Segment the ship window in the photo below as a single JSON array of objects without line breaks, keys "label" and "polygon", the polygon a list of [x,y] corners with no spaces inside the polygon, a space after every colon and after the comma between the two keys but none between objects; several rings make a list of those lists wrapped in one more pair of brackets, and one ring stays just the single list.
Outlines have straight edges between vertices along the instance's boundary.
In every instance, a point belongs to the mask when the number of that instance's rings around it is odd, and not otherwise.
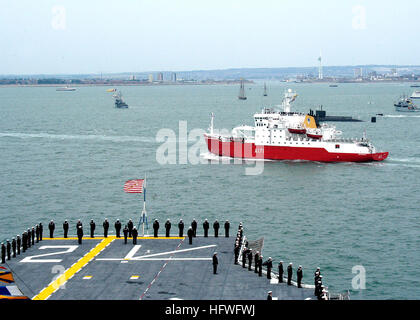
[{"label": "ship window", "polygon": [[339,149],[340,147],[339,143],[338,145],[337,143],[335,146],[336,149]]}]

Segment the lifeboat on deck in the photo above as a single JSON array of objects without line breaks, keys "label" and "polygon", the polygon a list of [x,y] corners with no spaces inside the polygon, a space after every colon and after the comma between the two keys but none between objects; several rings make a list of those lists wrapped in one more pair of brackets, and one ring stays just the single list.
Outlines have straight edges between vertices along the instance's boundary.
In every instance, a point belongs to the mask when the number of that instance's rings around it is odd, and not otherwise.
[{"label": "lifeboat on deck", "polygon": [[320,134],[308,134],[307,132],[307,137],[314,139],[321,139],[322,137],[322,135]]},{"label": "lifeboat on deck", "polygon": [[300,126],[296,127],[292,127],[288,128],[288,131],[293,134],[304,134],[306,133],[306,129]]},{"label": "lifeboat on deck", "polygon": [[321,130],[317,129],[313,130],[315,129],[308,129],[306,133],[307,137],[312,139],[316,139],[318,140],[322,138],[323,136]]}]

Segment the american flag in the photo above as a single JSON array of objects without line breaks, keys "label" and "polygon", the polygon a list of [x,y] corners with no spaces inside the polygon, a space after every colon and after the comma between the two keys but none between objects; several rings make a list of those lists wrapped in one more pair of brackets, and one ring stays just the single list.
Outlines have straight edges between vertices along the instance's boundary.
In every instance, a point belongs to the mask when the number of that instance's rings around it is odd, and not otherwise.
[{"label": "american flag", "polygon": [[143,191],[143,187],[144,179],[138,179],[134,180],[129,180],[125,182],[124,187],[124,192],[131,193],[142,193]]}]

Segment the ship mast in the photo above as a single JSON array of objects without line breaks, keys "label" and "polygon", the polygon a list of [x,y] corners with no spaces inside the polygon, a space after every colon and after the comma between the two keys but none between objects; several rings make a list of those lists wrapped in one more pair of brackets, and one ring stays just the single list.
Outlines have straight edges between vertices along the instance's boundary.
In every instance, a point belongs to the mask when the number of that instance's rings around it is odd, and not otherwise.
[{"label": "ship mast", "polygon": [[214,114],[212,111],[211,116],[211,120],[209,129],[210,133],[210,135],[213,135],[214,129]]},{"label": "ship mast", "polygon": [[293,89],[288,89],[287,92],[285,92],[282,104],[284,112],[289,113],[291,112],[291,103],[296,99],[297,95],[296,93],[291,90]]}]

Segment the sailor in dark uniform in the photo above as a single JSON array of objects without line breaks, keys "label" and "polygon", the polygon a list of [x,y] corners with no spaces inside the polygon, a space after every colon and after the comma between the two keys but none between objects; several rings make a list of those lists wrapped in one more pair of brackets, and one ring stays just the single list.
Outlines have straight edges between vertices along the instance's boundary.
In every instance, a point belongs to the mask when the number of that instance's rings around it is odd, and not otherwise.
[{"label": "sailor in dark uniform", "polygon": [[238,264],[238,260],[240,248],[239,245],[236,245],[234,251],[235,257],[234,264]]},{"label": "sailor in dark uniform", "polygon": [[168,220],[165,223],[166,237],[170,237],[170,233],[171,225],[170,219],[166,219]]},{"label": "sailor in dark uniform", "polygon": [[90,224],[90,237],[93,238],[94,238],[94,233],[96,226],[96,225],[93,219],[91,219]]},{"label": "sailor in dark uniform", "polygon": [[16,242],[17,248],[17,254],[20,255],[21,243],[21,238],[18,234],[17,236]]},{"label": "sailor in dark uniform", "polygon": [[127,244],[128,231],[129,233],[128,228],[126,224],[123,230],[124,238],[124,243]]},{"label": "sailor in dark uniform", "polygon": [[217,274],[217,270],[218,262],[217,253],[216,251],[213,255],[213,274]]},{"label": "sailor in dark uniform", "polygon": [[55,227],[55,225],[53,221],[54,220],[51,220],[48,226],[50,233],[50,238],[53,238],[54,231]]},{"label": "sailor in dark uniform", "polygon": [[322,279],[322,275],[319,275],[319,276],[315,282],[315,290],[314,295],[318,297],[321,295]]},{"label": "sailor in dark uniform", "polygon": [[271,279],[272,262],[272,258],[270,257],[269,256],[268,260],[263,263],[263,265],[267,267],[267,279]]},{"label": "sailor in dark uniform", "polygon": [[133,244],[135,245],[137,244],[137,240],[138,232],[135,226],[134,225],[132,232]]},{"label": "sailor in dark uniform", "polygon": [[248,248],[245,247],[242,252],[242,267],[245,268],[246,261],[247,257],[249,251]]},{"label": "sailor in dark uniform", "polygon": [[83,228],[83,225],[80,219],[78,219],[78,222],[76,224],[76,233],[79,228],[79,226],[82,226]]},{"label": "sailor in dark uniform", "polygon": [[252,249],[249,249],[248,256],[248,261],[249,259],[248,266],[248,270],[251,271],[252,269],[252,264],[253,254]]},{"label": "sailor in dark uniform", "polygon": [[278,265],[278,271],[279,275],[278,282],[281,283],[283,282],[283,276],[284,272],[283,265],[283,261],[280,261]]},{"label": "sailor in dark uniform", "polygon": [[209,223],[207,219],[206,218],[203,224],[204,236],[204,237],[208,237]]},{"label": "sailor in dark uniform", "polygon": [[1,262],[2,264],[6,263],[6,248],[4,244],[5,243],[1,243]]},{"label": "sailor in dark uniform", "polygon": [[154,237],[158,237],[158,235],[159,223],[157,219],[156,218],[153,224],[154,233]]},{"label": "sailor in dark uniform", "polygon": [[23,232],[22,237],[22,251],[25,252],[26,252],[27,246],[27,236],[26,232],[27,231]]},{"label": "sailor in dark uniform", "polygon": [[32,227],[31,234],[32,245],[35,245],[35,227]]},{"label": "sailor in dark uniform", "polygon": [[38,243],[40,238],[40,234],[39,225],[37,224],[35,228],[36,238],[36,242]]},{"label": "sailor in dark uniform", "polygon": [[229,234],[230,224],[228,220],[227,219],[224,225],[225,231],[225,237],[229,237]]},{"label": "sailor in dark uniform", "polygon": [[192,242],[193,235],[194,233],[192,227],[189,227],[188,232],[187,230],[187,234],[189,239],[189,243],[191,246]]},{"label": "sailor in dark uniform", "polygon": [[106,217],[103,223],[104,232],[104,236],[106,239],[108,235],[109,223]]},{"label": "sailor in dark uniform", "polygon": [[262,269],[263,261],[263,257],[264,256],[260,255],[258,263],[258,273],[259,277],[262,277]]},{"label": "sailor in dark uniform", "polygon": [[182,220],[181,218],[178,224],[179,232],[179,237],[183,237],[184,224]]},{"label": "sailor in dark uniform", "polygon": [[213,225],[214,231],[214,236],[217,237],[218,237],[218,232],[220,225],[217,219],[216,219]]},{"label": "sailor in dark uniform", "polygon": [[31,246],[31,240],[32,236],[31,231],[29,228],[27,231],[28,236],[27,240],[28,248],[32,247]]},{"label": "sailor in dark uniform", "polygon": [[11,245],[9,240],[7,239],[6,247],[7,255],[7,260],[11,260]]},{"label": "sailor in dark uniform", "polygon": [[302,288],[301,284],[303,276],[303,272],[302,267],[300,264],[297,270],[297,282],[298,288]]},{"label": "sailor in dark uniform", "polygon": [[315,282],[316,282],[318,278],[321,274],[320,272],[320,268],[318,266],[314,274]]},{"label": "sailor in dark uniform", "polygon": [[191,224],[191,225],[193,232],[193,237],[196,237],[197,223],[195,219],[194,218]]},{"label": "sailor in dark uniform", "polygon": [[259,255],[259,251],[257,251],[254,258],[254,273],[258,273],[258,267],[257,269],[258,265]]},{"label": "sailor in dark uniform", "polygon": [[116,233],[116,237],[119,238],[120,238],[121,222],[119,220],[118,218],[114,225],[115,227]]},{"label": "sailor in dark uniform", "polygon": [[267,300],[272,300],[272,291],[268,291]]},{"label": "sailor in dark uniform", "polygon": [[14,259],[16,256],[16,242],[15,238],[12,238],[12,253],[14,255],[12,255]]},{"label": "sailor in dark uniform", "polygon": [[82,244],[83,231],[83,227],[81,226],[79,226],[77,230],[78,243],[81,244]]},{"label": "sailor in dark uniform", "polygon": [[68,236],[69,225],[67,220],[65,220],[64,224],[63,222],[64,237],[65,238],[69,237]]},{"label": "sailor in dark uniform", "polygon": [[132,232],[134,225],[131,218],[130,220],[129,218],[128,224],[127,222],[128,232],[129,232],[128,235],[130,237],[132,237]]},{"label": "sailor in dark uniform", "polygon": [[290,262],[288,268],[287,266],[288,276],[287,284],[290,285],[291,285],[292,276],[293,272],[292,266],[292,262]]},{"label": "sailor in dark uniform", "polygon": [[42,223],[39,223],[39,227],[40,237],[40,241],[42,241],[43,235],[43,227]]}]

